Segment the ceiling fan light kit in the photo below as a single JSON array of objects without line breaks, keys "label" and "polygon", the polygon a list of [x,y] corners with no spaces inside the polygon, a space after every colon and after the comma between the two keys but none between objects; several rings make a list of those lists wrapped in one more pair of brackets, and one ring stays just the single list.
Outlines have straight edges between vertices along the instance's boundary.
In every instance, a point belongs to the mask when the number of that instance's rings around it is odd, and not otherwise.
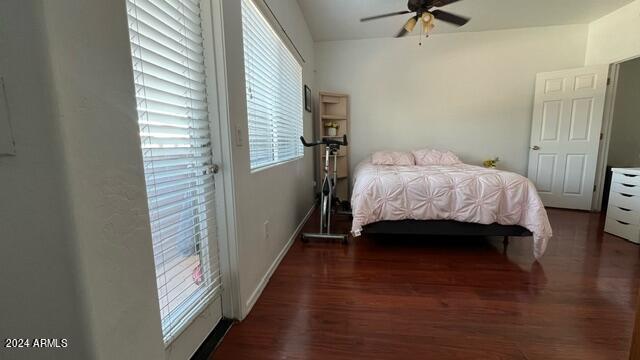
[{"label": "ceiling fan light kit", "polygon": [[428,38],[429,34],[429,33],[435,26],[434,22],[433,24],[434,19],[433,15],[430,13],[426,12],[425,14],[424,12],[421,18],[423,27],[423,31],[426,35]]},{"label": "ceiling fan light kit", "polygon": [[360,20],[362,22],[384,18],[392,16],[416,13],[412,17],[407,20],[405,24],[395,37],[402,37],[412,32],[417,24],[418,20],[422,21],[421,31],[425,33],[427,38],[435,26],[435,19],[452,24],[459,27],[464,25],[471,19],[442,10],[440,8],[461,0],[409,0],[407,5],[408,10],[394,12],[367,17]]},{"label": "ceiling fan light kit", "polygon": [[404,28],[408,33],[412,32],[415,27],[417,23],[416,17],[413,17],[409,19],[404,26]]}]

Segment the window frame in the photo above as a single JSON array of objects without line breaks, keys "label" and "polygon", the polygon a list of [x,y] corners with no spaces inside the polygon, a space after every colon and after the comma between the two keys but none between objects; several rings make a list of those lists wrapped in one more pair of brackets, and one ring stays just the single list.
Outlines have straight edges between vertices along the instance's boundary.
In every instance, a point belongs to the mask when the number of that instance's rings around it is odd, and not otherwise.
[{"label": "window frame", "polygon": [[[299,109],[301,109],[300,116],[300,136],[304,135],[305,122],[304,97],[304,67],[305,61],[293,42],[289,37],[269,6],[264,0],[241,0],[241,2],[246,1],[251,4],[256,9],[257,15],[263,18],[274,35],[289,53],[296,62],[300,70],[300,85],[299,83],[300,100]],[[249,149],[249,169],[251,174],[253,174],[289,163],[298,161],[305,156],[304,148],[300,145],[300,151],[293,157],[275,160],[261,165],[253,166],[251,156],[251,139],[249,131],[249,89],[247,86],[247,61],[244,43],[245,32],[244,31],[244,10],[241,9],[241,13],[243,42],[243,68],[245,80],[245,97],[244,101],[246,112],[247,138],[247,145]],[[273,142],[276,147],[272,152],[278,152],[277,148],[278,142]]]}]

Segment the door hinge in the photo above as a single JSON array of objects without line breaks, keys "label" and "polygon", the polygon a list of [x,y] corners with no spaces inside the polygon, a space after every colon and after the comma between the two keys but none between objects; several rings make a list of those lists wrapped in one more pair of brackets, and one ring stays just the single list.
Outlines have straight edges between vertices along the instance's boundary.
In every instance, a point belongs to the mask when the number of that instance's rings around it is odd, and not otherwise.
[{"label": "door hinge", "polygon": [[597,187],[597,185],[594,185],[593,187],[593,191],[595,194]]},{"label": "door hinge", "polygon": [[611,78],[609,78],[611,77],[607,78],[607,85],[610,85],[611,83]]},{"label": "door hinge", "polygon": [[600,140],[604,139],[603,138],[603,133],[600,133]]}]

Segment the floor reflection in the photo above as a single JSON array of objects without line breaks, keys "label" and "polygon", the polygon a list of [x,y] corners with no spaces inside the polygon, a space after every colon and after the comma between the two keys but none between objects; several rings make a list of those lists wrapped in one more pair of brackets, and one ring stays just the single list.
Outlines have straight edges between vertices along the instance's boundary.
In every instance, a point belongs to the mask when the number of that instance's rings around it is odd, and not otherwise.
[{"label": "floor reflection", "polygon": [[[356,238],[347,245],[330,241],[295,242],[246,320],[233,327],[215,354],[215,359],[356,359],[360,358],[393,359],[623,359],[627,357],[640,271],[638,246],[602,232],[602,223],[597,214],[549,209],[549,215],[555,233],[546,253],[539,262],[533,259],[532,238],[512,238],[506,253],[499,238],[460,238],[385,236]],[[336,231],[348,231],[349,221],[340,221]],[[318,226],[314,216],[304,229],[311,231]]]}]

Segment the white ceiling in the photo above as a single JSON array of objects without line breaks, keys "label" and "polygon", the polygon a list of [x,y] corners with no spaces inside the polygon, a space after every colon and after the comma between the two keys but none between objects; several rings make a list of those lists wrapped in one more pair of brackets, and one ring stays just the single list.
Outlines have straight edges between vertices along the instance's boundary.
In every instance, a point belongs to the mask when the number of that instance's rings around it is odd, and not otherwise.
[{"label": "white ceiling", "polygon": [[[473,19],[460,29],[442,22],[436,22],[435,33],[462,31],[479,31],[541,26],[576,24],[586,24],[629,3],[634,0],[464,0],[442,8]],[[325,41],[383,37],[393,37],[399,30],[410,15],[401,15],[360,24],[359,19],[363,17],[407,9],[407,0],[298,0],[315,41]],[[415,27],[414,34],[419,33],[419,27]]]}]

